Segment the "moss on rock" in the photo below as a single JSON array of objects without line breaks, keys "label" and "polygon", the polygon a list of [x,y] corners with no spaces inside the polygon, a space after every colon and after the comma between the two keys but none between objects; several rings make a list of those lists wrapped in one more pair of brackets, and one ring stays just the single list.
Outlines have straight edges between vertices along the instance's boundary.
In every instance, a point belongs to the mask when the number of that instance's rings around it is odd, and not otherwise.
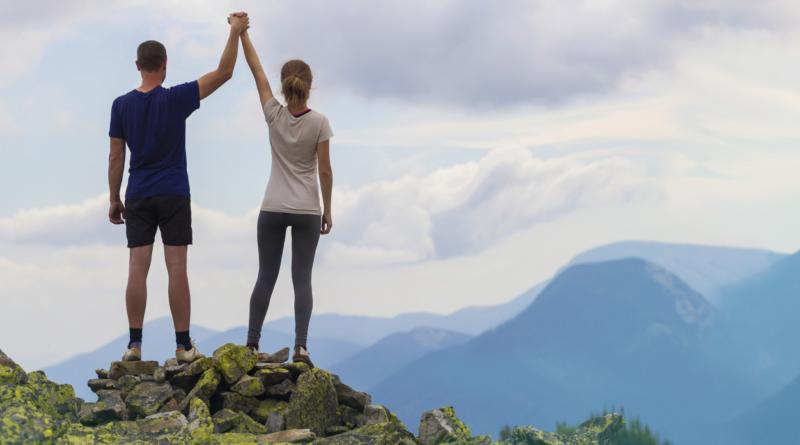
[{"label": "moss on rock", "polygon": [[258,406],[253,409],[250,413],[250,416],[259,423],[265,423],[270,414],[274,412],[284,415],[287,408],[290,405],[286,402],[274,399],[267,399],[259,402]]},{"label": "moss on rock", "polygon": [[229,343],[214,351],[213,364],[229,385],[238,381],[241,377],[249,372],[254,367],[258,360],[258,356],[250,351],[246,346],[234,345]]},{"label": "moss on rock", "polygon": [[388,422],[364,426],[347,432],[312,442],[316,445],[415,445],[419,443],[414,435],[407,430],[402,422],[394,414],[390,414]]},{"label": "moss on rock", "polygon": [[338,403],[336,393],[331,380],[330,374],[326,371],[319,368],[303,373],[298,379],[297,386],[292,393],[288,407],[285,413],[286,429],[309,429],[319,437],[324,437],[327,428],[335,424],[338,416]]}]

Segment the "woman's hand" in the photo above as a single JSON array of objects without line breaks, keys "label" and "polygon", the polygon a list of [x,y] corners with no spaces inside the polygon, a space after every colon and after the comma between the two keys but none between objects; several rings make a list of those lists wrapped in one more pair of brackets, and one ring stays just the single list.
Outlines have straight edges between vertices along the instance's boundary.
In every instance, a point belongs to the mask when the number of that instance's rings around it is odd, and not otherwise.
[{"label": "woman's hand", "polygon": [[237,12],[229,15],[228,19],[228,23],[233,27],[237,28],[240,34],[245,32],[249,27],[249,19],[247,13],[243,12]]},{"label": "woman's hand", "polygon": [[322,217],[321,230],[321,234],[328,234],[330,231],[332,227],[332,219],[330,211],[327,211],[323,213]]}]

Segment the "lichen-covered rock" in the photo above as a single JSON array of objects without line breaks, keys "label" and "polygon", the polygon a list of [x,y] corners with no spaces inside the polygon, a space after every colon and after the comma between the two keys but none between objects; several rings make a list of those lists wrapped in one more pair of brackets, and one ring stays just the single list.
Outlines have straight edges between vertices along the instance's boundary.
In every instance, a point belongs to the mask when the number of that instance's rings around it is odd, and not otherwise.
[{"label": "lichen-covered rock", "polygon": [[316,435],[308,429],[301,430],[289,430],[262,435],[257,438],[260,443],[279,443],[283,444],[287,443],[296,444],[308,443],[313,441],[316,439]]},{"label": "lichen-covered rock", "polygon": [[220,374],[213,368],[209,368],[208,370],[204,372],[192,391],[199,389],[203,394],[206,398],[210,399],[216,390],[221,380]]},{"label": "lichen-covered rock", "polygon": [[241,414],[239,423],[229,431],[235,433],[260,434],[266,434],[270,432],[267,426],[257,422],[247,415]]},{"label": "lichen-covered rock", "polygon": [[331,436],[344,433],[350,430],[350,428],[346,426],[330,426],[326,431],[326,436]]},{"label": "lichen-covered rock", "polygon": [[[18,365],[14,364],[13,366],[0,365],[0,383],[5,383],[22,384],[27,381],[27,375],[23,369],[23,368]],[[12,362],[6,362],[10,364],[14,362]]]},{"label": "lichen-covered rock", "polygon": [[116,390],[100,390],[96,392],[98,397],[98,401],[102,401],[109,397],[116,396],[120,396],[124,402],[129,394],[130,393],[126,391]]},{"label": "lichen-covered rock", "polygon": [[292,395],[296,388],[296,385],[290,380],[285,380],[279,384],[271,386],[266,388],[263,395],[269,397],[285,401],[289,401]]},{"label": "lichen-covered rock", "polygon": [[405,427],[394,414],[389,413],[389,421],[382,423],[364,426],[341,434],[315,441],[313,445],[417,445],[416,438]]},{"label": "lichen-covered rock", "polygon": [[360,427],[388,422],[389,420],[389,414],[385,407],[378,405],[367,405],[365,408],[363,413],[357,417],[357,425]]},{"label": "lichen-covered rock", "polygon": [[137,384],[141,383],[140,379],[136,376],[130,375],[124,375],[117,380],[119,390],[131,392]]},{"label": "lichen-covered rock", "polygon": [[355,429],[358,425],[358,417],[360,414],[357,410],[343,405],[339,405],[338,410],[338,416],[340,424],[346,426],[350,429]]},{"label": "lichen-covered rock", "polygon": [[268,357],[262,361],[266,363],[271,363],[280,364],[286,362],[289,358],[290,352],[290,348],[286,347],[272,354]]},{"label": "lichen-covered rock", "polygon": [[10,406],[5,406],[0,409],[0,443],[9,444],[48,443],[64,434],[67,430],[69,422],[45,414],[30,404],[17,404]]},{"label": "lichen-covered rock", "polygon": [[184,400],[186,396],[186,392],[184,389],[177,386],[171,386],[172,393],[172,397],[179,403],[183,401]]},{"label": "lichen-covered rock", "polygon": [[505,445],[609,445],[611,440],[625,424],[625,420],[618,414],[610,414],[603,417],[595,418],[581,424],[571,436],[539,430],[530,426],[522,427],[515,427],[510,438],[502,442]]},{"label": "lichen-covered rock", "polygon": [[111,364],[107,379],[117,380],[125,375],[130,375],[137,376],[141,374],[152,374],[155,368],[159,366],[157,361],[116,361]]},{"label": "lichen-covered rock", "polygon": [[254,377],[260,379],[264,386],[267,387],[275,385],[292,378],[292,374],[289,370],[282,368],[278,368],[274,369],[262,369],[255,372]]},{"label": "lichen-covered rock", "polygon": [[320,437],[324,437],[327,428],[334,425],[337,419],[338,409],[338,402],[335,390],[328,372],[319,368],[302,374],[298,379],[297,386],[292,394],[285,416],[287,429],[309,429]]},{"label": "lichen-covered rock", "polygon": [[181,413],[176,411],[174,412],[155,414],[136,421],[136,423],[140,432],[151,433],[158,433],[174,431],[178,431],[183,427],[188,425],[188,419]]},{"label": "lichen-covered rock", "polygon": [[168,359],[165,361],[163,366],[166,368],[172,367],[175,366],[179,366],[180,364],[177,359],[178,358],[173,357],[169,359]]},{"label": "lichen-covered rock", "polygon": [[610,414],[605,416],[592,419],[579,425],[571,437],[578,439],[583,438],[591,440],[595,440],[601,445],[605,445],[624,427],[626,422],[622,416],[618,414]]},{"label": "lichen-covered rock", "polygon": [[97,375],[98,379],[108,379],[108,375],[109,371],[107,370],[97,368],[95,371]]},{"label": "lichen-covered rock", "polygon": [[96,404],[94,403],[84,403],[81,408],[78,415],[78,420],[81,424],[89,426],[97,425],[93,417],[93,409]]},{"label": "lichen-covered rock", "polygon": [[77,416],[83,401],[75,397],[74,389],[71,385],[63,384],[59,384],[49,381],[43,371],[34,371],[28,375],[28,380],[25,386],[33,392],[36,400],[33,404],[45,414],[72,422],[77,421]]},{"label": "lichen-covered rock", "polygon": [[187,366],[184,371],[173,376],[170,380],[170,384],[178,386],[188,391],[191,390],[203,374],[212,367],[212,362],[211,358],[205,357],[194,362]]},{"label": "lichen-covered rock", "polygon": [[183,372],[188,368],[189,364],[182,364],[184,365],[164,366],[164,370],[166,375],[166,380],[171,380],[174,376],[179,374]]},{"label": "lichen-covered rock", "polygon": [[190,412],[188,418],[188,424],[187,429],[189,434],[194,442],[204,442],[210,439],[214,431],[214,424],[209,413],[207,405],[198,399],[194,399],[190,407]]},{"label": "lichen-covered rock", "polygon": [[88,387],[94,392],[96,393],[101,390],[119,390],[119,384],[116,380],[108,379],[92,379],[87,382]]},{"label": "lichen-covered rock", "polygon": [[238,393],[244,396],[254,397],[263,394],[265,391],[265,387],[262,381],[258,378],[252,377],[246,374],[245,374],[235,383],[230,386],[230,390]]},{"label": "lichen-covered rock", "polygon": [[149,416],[158,413],[158,411],[165,402],[172,398],[172,387],[167,383],[160,384],[153,382],[146,382],[138,385],[132,390],[126,399],[126,404],[132,412],[145,416]]},{"label": "lichen-covered rock", "polygon": [[236,413],[230,410],[224,409],[219,411],[212,416],[212,420],[214,424],[214,433],[224,433],[238,425],[240,419],[241,413]]},{"label": "lichen-covered rock", "polygon": [[167,380],[166,375],[166,369],[163,367],[158,367],[154,370],[153,377],[153,378],[156,383],[162,383],[166,381]]},{"label": "lichen-covered rock", "polygon": [[213,364],[229,385],[238,381],[241,377],[249,372],[254,367],[258,360],[258,356],[252,352],[248,347],[229,343],[214,351],[213,360]]},{"label": "lichen-covered rock", "polygon": [[209,399],[205,396],[201,387],[195,387],[186,396],[183,401],[179,403],[178,410],[188,415],[192,404],[195,400],[199,400],[203,403],[210,408],[210,403]]},{"label": "lichen-covered rock", "polygon": [[[155,382],[155,380],[154,375],[144,374],[140,374],[138,377],[139,382]],[[161,382],[156,382],[159,383],[163,383],[163,381]],[[154,373],[156,372],[155,370]]]},{"label": "lichen-covered rock", "polygon": [[335,374],[331,374],[331,378],[340,404],[351,407],[362,413],[367,405],[371,405],[371,396],[365,392],[357,391],[345,384],[341,382],[340,378]]},{"label": "lichen-covered rock", "polygon": [[239,412],[247,414],[249,413],[259,405],[258,399],[251,397],[241,396],[243,395],[233,392],[224,392],[219,395],[220,409],[227,409],[235,412]]},{"label": "lichen-covered rock", "polygon": [[308,372],[310,369],[307,364],[302,362],[296,363],[286,363],[279,365],[283,369],[287,369],[292,375],[292,379],[295,380],[302,374]]},{"label": "lichen-covered rock", "polygon": [[265,424],[270,432],[279,432],[285,430],[285,417],[283,413],[277,412],[271,412],[268,416]]},{"label": "lichen-covered rock", "polygon": [[[259,402],[258,406],[253,409],[249,414],[253,419],[262,424],[266,422],[271,413],[279,413],[282,417],[289,405],[287,402],[274,399],[267,399]],[[279,430],[271,430],[274,431],[281,431]]]},{"label": "lichen-covered rock", "polygon": [[107,397],[105,400],[100,401],[93,406],[92,411],[92,417],[95,423],[100,423],[113,420],[126,420],[126,406],[122,399],[119,395]]},{"label": "lichen-covered rock", "polygon": [[457,419],[453,407],[447,407],[422,413],[419,429],[419,440],[425,445],[430,445],[455,442],[455,441],[467,439],[471,437],[471,431],[467,425]]}]

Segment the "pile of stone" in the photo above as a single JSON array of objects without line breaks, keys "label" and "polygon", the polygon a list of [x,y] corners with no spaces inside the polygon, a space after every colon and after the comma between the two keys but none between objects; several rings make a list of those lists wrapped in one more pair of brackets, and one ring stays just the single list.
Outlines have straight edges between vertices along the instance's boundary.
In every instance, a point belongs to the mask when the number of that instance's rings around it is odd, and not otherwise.
[{"label": "pile of stone", "polygon": [[[400,420],[384,406],[372,405],[370,395],[347,386],[335,375],[318,368],[311,369],[303,363],[287,363],[289,348],[284,349],[263,360],[243,346],[228,344],[216,350],[212,356],[181,366],[171,358],[161,366],[156,361],[113,362],[108,370],[97,369],[97,378],[87,382],[98,398],[94,404],[75,398],[72,386],[50,382],[41,370],[27,374],[0,350],[0,445],[22,443],[106,444],[140,443],[183,444],[264,443],[313,443],[319,445],[386,445],[491,444],[491,436],[472,436],[469,427],[457,418],[452,406],[423,413],[417,436],[409,432]],[[614,414],[584,423],[572,436],[544,432],[531,427],[515,428],[511,437],[497,444],[512,445],[547,444],[551,445],[604,444],[625,424],[621,416]]]}]

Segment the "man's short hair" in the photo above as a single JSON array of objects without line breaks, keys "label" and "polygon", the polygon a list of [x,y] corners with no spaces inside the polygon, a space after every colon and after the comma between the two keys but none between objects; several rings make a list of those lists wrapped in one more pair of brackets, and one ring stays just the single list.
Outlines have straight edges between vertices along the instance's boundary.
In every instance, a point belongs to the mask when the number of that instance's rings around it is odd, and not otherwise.
[{"label": "man's short hair", "polygon": [[149,40],[140,44],[137,51],[137,60],[141,69],[148,72],[153,72],[159,70],[167,58],[166,49],[162,43],[153,40]]}]

